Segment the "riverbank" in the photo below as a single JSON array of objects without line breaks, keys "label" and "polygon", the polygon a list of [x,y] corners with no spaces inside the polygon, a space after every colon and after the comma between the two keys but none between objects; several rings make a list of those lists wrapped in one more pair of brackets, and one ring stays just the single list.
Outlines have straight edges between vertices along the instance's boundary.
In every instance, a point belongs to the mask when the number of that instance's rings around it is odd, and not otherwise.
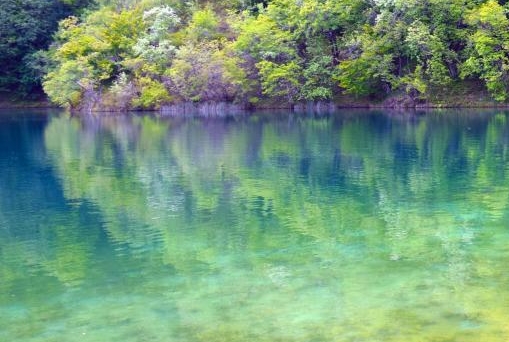
[{"label": "riverbank", "polygon": [[[394,93],[384,97],[358,97],[345,94],[339,94],[329,101],[315,101],[290,103],[280,99],[268,98],[262,99],[255,105],[247,105],[222,102],[202,102],[195,103],[189,102],[164,104],[157,108],[130,108],[124,105],[114,106],[103,106],[99,103],[81,105],[81,109],[73,110],[77,112],[112,113],[116,112],[137,111],[157,111],[164,115],[177,116],[184,114],[192,114],[216,116],[256,110],[293,110],[297,112],[328,112],[340,109],[356,108],[375,109],[429,109],[452,108],[492,108],[509,109],[509,103],[496,102],[478,83],[460,82],[445,88],[432,89],[424,96],[411,96],[403,92]],[[58,108],[58,106],[50,102],[48,98],[40,96],[36,99],[29,100],[0,95],[0,109],[47,108]]]},{"label": "riverbank", "polygon": [[14,109],[33,108],[35,109],[39,108],[43,109],[44,108],[58,108],[58,106],[50,102],[48,98],[42,95],[36,97],[32,99],[22,99],[18,97],[7,95],[9,94],[0,94],[0,109]]}]

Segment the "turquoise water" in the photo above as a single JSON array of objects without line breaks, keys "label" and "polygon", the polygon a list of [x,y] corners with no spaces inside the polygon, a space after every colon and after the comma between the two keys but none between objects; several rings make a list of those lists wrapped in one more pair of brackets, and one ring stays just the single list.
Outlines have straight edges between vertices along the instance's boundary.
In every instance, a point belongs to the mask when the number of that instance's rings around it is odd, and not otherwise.
[{"label": "turquoise water", "polygon": [[507,112],[455,112],[403,113],[347,111],[331,115],[259,114],[229,118],[169,118],[137,115],[75,118],[62,113],[0,112],[0,341],[485,341],[509,341],[509,121]]}]

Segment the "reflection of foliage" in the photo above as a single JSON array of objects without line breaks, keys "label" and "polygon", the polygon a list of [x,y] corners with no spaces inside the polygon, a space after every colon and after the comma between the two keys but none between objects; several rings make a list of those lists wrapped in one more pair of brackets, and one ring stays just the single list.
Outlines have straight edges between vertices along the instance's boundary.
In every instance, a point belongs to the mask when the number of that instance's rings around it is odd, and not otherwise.
[{"label": "reflection of foliage", "polygon": [[[387,341],[413,340],[411,336],[473,340],[465,331],[450,326],[480,322],[476,336],[489,340],[495,328],[505,326],[501,317],[507,317],[507,306],[491,295],[509,283],[500,255],[504,255],[509,192],[507,168],[509,144],[506,114],[481,115],[431,113],[426,116],[387,116],[380,113],[359,113],[326,117],[272,116],[257,115],[229,120],[201,119],[168,119],[146,116],[118,117],[52,118],[45,132],[44,143],[68,201],[90,203],[98,210],[108,239],[148,270],[168,265],[182,280],[174,299],[182,321],[175,323],[196,329],[186,340],[215,341],[219,336],[243,339],[247,334],[263,340],[269,330],[256,330],[237,314],[238,307],[257,319],[289,317],[284,326],[269,326],[284,340],[309,340],[316,326],[330,327],[320,332],[325,341],[340,336],[371,339],[397,319],[404,321],[402,331],[387,331]],[[87,276],[87,265],[94,252],[94,240],[80,240],[80,230],[68,234],[56,223],[53,238],[60,243],[41,254],[48,259],[39,264],[62,283],[73,284]],[[448,323],[431,325],[422,332],[421,327],[433,319],[428,310],[430,304]],[[12,283],[21,276],[8,264],[0,266],[0,273]],[[303,311],[321,318],[319,323],[298,315]],[[23,256],[29,253],[14,243],[9,248]],[[81,266],[72,272],[65,265],[71,262]],[[480,301],[490,303],[483,309],[475,304]],[[205,306],[213,296],[219,302]],[[339,302],[341,308],[324,304]],[[488,282],[497,288],[484,289]]]},{"label": "reflection of foliage", "polygon": [[[389,226],[401,220],[394,216],[403,215],[401,204],[405,202],[409,210],[421,204],[429,210],[438,203],[429,202],[433,196],[452,196],[450,189],[460,186],[472,189],[466,195],[472,208],[476,207],[493,220],[501,216],[506,206],[505,195],[503,164],[507,156],[503,153],[505,125],[505,116],[494,116],[486,126],[486,142],[473,144],[477,138],[468,129],[469,122],[454,127],[440,124],[443,118],[432,115],[413,124],[405,120],[395,122],[399,127],[388,132],[380,129],[377,122],[386,119],[370,116],[366,120],[350,119],[339,121],[331,119],[296,121],[289,126],[285,123],[264,124],[263,118],[239,123],[240,132],[256,128],[258,136],[244,135],[233,130],[225,123],[211,122],[209,130],[204,131],[204,122],[192,121],[168,130],[168,121],[158,121],[149,117],[128,119],[104,119],[100,124],[102,142],[88,138],[88,122],[81,124],[76,120],[54,119],[46,133],[46,142],[63,177],[67,198],[89,198],[113,218],[121,210],[140,223],[156,230],[164,230],[166,220],[154,224],[153,219],[162,208],[170,206],[177,216],[184,215],[184,210],[202,210],[218,216],[220,210],[245,210],[256,219],[271,216],[297,230],[309,230],[311,237],[326,237],[317,230],[326,226],[331,217],[348,215],[341,208],[349,208],[350,215],[363,210],[362,206],[371,206]],[[331,187],[341,192],[353,191],[357,194],[340,205]],[[407,217],[404,225],[421,220],[428,223],[432,218],[417,213]],[[457,139],[462,145],[452,146],[452,139]],[[254,168],[246,168],[246,163],[258,165]],[[185,201],[190,201],[191,207],[185,209]],[[328,235],[337,234],[334,228]],[[203,136],[197,140],[189,137]],[[477,191],[485,188],[493,191]],[[121,172],[111,170],[120,168]]]}]

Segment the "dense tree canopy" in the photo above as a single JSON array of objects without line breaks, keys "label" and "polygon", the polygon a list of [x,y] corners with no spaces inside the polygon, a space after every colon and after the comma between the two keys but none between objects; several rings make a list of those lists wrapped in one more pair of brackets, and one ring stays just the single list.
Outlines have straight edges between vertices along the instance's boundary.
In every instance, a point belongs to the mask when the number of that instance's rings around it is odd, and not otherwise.
[{"label": "dense tree canopy", "polygon": [[[283,100],[288,103],[324,100],[338,101],[341,94],[382,99],[392,95],[405,96],[417,101],[426,101],[431,94],[462,84],[482,84],[494,100],[507,101],[509,53],[509,21],[505,1],[453,0],[404,1],[396,0],[235,0],[182,2],[174,0],[101,0],[82,13],[62,20],[49,52],[37,52],[46,47],[58,19],[87,3],[51,0],[23,1],[8,0],[0,10],[8,20],[1,22],[3,72],[0,78],[0,88],[12,89],[13,85],[25,90],[37,83],[42,69],[49,68],[44,80],[44,89],[53,101],[64,106],[105,109],[153,108],[169,102],[194,101],[224,101],[255,104],[268,99]],[[23,10],[17,10],[21,1]]]},{"label": "dense tree canopy", "polygon": [[79,9],[91,4],[91,1],[83,0],[3,0],[0,9],[0,57],[0,92],[13,91],[25,95],[39,87],[42,74],[43,57],[39,51],[47,48],[51,41],[53,32],[57,29],[58,21],[72,13],[79,13]]}]

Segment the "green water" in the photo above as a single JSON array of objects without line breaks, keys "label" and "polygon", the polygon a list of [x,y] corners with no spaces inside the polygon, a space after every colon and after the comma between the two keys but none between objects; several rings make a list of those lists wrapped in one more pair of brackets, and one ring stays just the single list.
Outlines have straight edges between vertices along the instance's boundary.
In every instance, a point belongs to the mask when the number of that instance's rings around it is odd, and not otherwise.
[{"label": "green water", "polygon": [[78,118],[58,113],[0,112],[0,341],[307,341],[509,341],[509,114],[504,112],[432,112],[424,114],[347,111],[331,115],[260,114],[222,119],[174,118],[138,115]]}]

